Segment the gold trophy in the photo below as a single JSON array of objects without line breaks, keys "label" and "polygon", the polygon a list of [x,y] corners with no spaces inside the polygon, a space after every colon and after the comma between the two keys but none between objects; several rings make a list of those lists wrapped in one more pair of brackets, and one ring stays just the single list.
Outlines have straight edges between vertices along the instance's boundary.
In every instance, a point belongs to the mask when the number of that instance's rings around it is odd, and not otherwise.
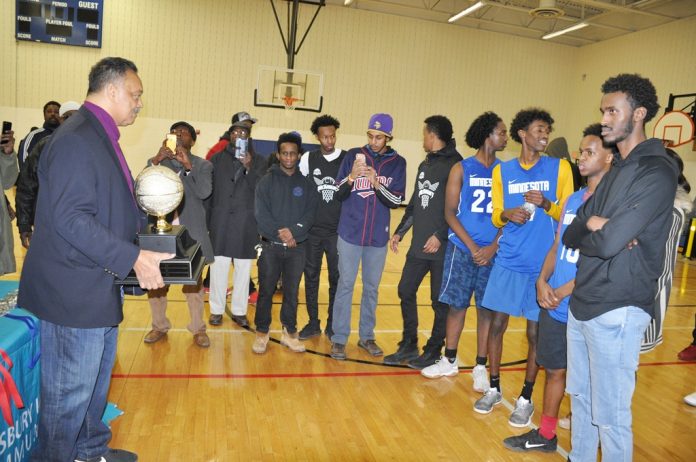
[{"label": "gold trophy", "polygon": [[[174,258],[160,262],[160,268],[165,284],[196,285],[203,270],[204,260],[200,244],[190,237],[189,233],[183,225],[173,225],[166,221],[166,216],[177,208],[183,197],[184,187],[179,175],[169,168],[162,166],[150,166],[143,170],[136,179],[135,184],[136,201],[141,208],[150,215],[157,217],[156,225],[149,224],[145,232],[138,233],[137,242],[141,249],[146,250],[175,254]],[[117,283],[127,285],[139,284],[133,270],[127,277]]]}]

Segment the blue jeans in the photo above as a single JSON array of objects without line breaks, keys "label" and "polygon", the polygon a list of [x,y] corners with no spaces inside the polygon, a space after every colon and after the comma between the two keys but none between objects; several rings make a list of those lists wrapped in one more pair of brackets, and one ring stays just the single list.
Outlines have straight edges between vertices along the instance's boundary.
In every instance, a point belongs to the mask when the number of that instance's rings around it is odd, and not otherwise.
[{"label": "blue jeans", "polygon": [[332,326],[334,333],[331,339],[333,343],[346,344],[351,328],[351,317],[353,293],[359,265],[361,264],[363,289],[361,298],[359,330],[359,336],[361,340],[374,340],[374,328],[376,324],[376,309],[378,293],[378,289],[386,259],[387,246],[381,247],[359,246],[348,243],[339,237],[337,245],[339,257],[339,280],[334,302]]},{"label": "blue jeans", "polygon": [[111,429],[101,421],[106,406],[111,374],[115,359],[118,327],[82,329],[63,326],[41,321],[41,387],[38,448],[32,454],[32,461],[51,462],[71,462],[77,458],[82,460],[101,456],[107,452],[107,445],[111,437]]},{"label": "blue jeans", "polygon": [[617,462],[631,462],[633,453],[631,401],[634,391],[642,337],[651,319],[647,313],[638,307],[629,306],[615,309],[588,321],[579,321],[569,312],[567,331],[568,366],[566,390],[571,398],[572,417],[571,452],[568,458],[574,462],[596,461],[598,445],[601,439],[602,460]]}]

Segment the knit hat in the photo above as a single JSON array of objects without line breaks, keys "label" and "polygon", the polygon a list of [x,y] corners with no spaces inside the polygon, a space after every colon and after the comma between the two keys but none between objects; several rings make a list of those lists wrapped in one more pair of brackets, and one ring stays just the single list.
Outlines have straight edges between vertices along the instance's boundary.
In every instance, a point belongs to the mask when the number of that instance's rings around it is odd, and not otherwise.
[{"label": "knit hat", "polygon": [[195,142],[197,138],[197,134],[196,131],[193,126],[192,126],[188,123],[184,121],[180,121],[175,123],[170,127],[170,132],[179,127],[183,127],[187,129],[190,135],[194,142]]},{"label": "knit hat", "polygon": [[368,132],[373,131],[381,133],[391,138],[393,137],[392,133],[393,127],[393,121],[392,117],[388,114],[384,113],[378,113],[373,115],[370,119],[368,126]]},{"label": "knit hat", "polygon": [[252,118],[250,114],[247,112],[239,112],[235,114],[234,114],[232,118],[231,123],[234,124],[238,122],[248,121],[252,124],[256,123],[257,119],[256,118]]},{"label": "knit hat", "polygon": [[59,115],[61,117],[63,117],[67,112],[72,111],[78,111],[81,105],[79,103],[72,101],[67,101],[60,106]]}]

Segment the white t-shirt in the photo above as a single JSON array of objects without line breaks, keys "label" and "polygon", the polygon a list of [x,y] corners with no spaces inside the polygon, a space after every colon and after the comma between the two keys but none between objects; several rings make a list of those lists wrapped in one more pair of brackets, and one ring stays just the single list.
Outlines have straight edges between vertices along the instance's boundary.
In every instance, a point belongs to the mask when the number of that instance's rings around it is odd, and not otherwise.
[{"label": "white t-shirt", "polygon": [[[300,160],[299,164],[299,168],[303,176],[307,176],[309,173],[309,151],[308,153],[303,154]],[[324,156],[326,160],[330,162],[338,158],[341,154],[342,150],[340,149],[335,149],[333,153]]]}]

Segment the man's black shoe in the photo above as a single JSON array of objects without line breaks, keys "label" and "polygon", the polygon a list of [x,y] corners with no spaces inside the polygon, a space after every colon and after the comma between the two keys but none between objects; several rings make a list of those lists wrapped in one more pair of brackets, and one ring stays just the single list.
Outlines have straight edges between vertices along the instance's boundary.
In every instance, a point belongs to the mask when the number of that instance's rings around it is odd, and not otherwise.
[{"label": "man's black shoe", "polygon": [[389,365],[396,365],[400,364],[405,361],[409,361],[417,358],[419,354],[417,342],[409,342],[403,341],[399,343],[399,347],[395,353],[388,355],[384,357],[383,363]]},{"label": "man's black shoe", "polygon": [[551,439],[545,439],[539,432],[537,428],[524,434],[517,436],[507,438],[503,441],[503,445],[510,450],[518,452],[538,451],[545,452],[555,452],[557,448],[557,437],[555,436]]},{"label": "man's black shoe", "polygon": [[222,320],[223,316],[221,315],[215,314],[211,314],[209,318],[209,324],[213,326],[218,326],[222,325]]},{"label": "man's black shoe", "polygon": [[230,315],[231,319],[237,324],[241,327],[245,328],[249,326],[249,323],[246,315]]},{"label": "man's black shoe", "polygon": [[75,462],[137,462],[138,458],[137,454],[125,450],[119,449],[109,449],[104,455],[93,458],[87,459],[76,459]]},{"label": "man's black shoe", "polygon": [[305,340],[321,335],[322,332],[319,323],[314,323],[310,322],[302,328],[299,334],[299,340]]},{"label": "man's black shoe", "polygon": [[436,361],[440,359],[441,354],[440,351],[431,351],[425,350],[423,354],[416,358],[408,361],[407,365],[413,369],[421,370],[431,365],[435,364]]}]

